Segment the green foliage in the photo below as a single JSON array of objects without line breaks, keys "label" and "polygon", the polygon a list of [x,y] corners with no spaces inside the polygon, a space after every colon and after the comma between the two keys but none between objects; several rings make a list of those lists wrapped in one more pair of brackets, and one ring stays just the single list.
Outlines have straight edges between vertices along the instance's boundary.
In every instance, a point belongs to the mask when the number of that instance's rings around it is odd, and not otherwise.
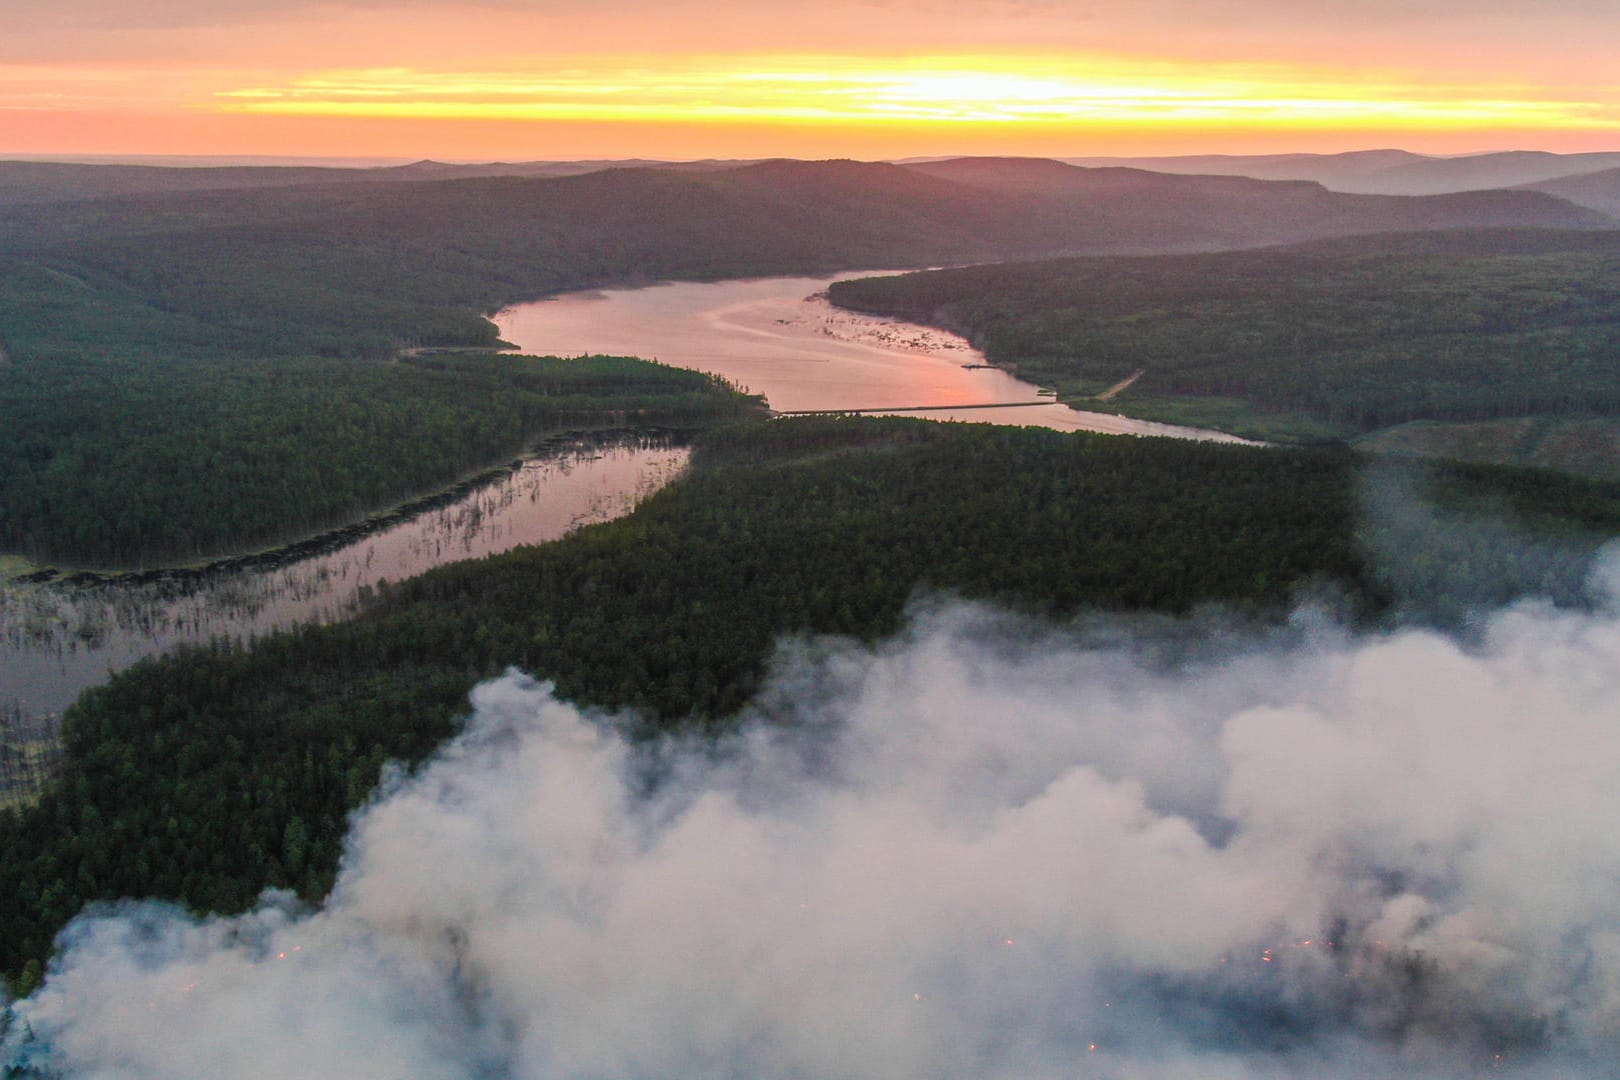
[{"label": "green foliage", "polygon": [[[126,896],[166,896],[201,910],[239,911],[267,886],[289,887],[316,901],[331,885],[350,812],[370,795],[386,760],[420,761],[453,732],[469,687],[513,664],[553,681],[568,699],[635,712],[641,731],[723,728],[758,688],[781,635],[836,633],[871,640],[893,632],[919,593],[959,595],[1058,618],[1093,609],[1177,613],[1216,602],[1264,619],[1285,610],[1301,588],[1336,590],[1369,619],[1401,601],[1357,548],[1360,459],[1344,449],[1277,450],[886,419],[811,418],[718,428],[700,437],[691,473],[623,518],[549,544],[444,567],[382,591],[363,614],[344,623],[286,631],[248,645],[220,643],[140,664],[84,696],[66,718],[67,761],[61,782],[32,808],[0,819],[0,972],[46,956],[55,931],[88,901]],[[1521,551],[1527,530],[1586,553],[1620,528],[1620,485],[1555,482],[1524,471],[1442,466],[1419,476],[1422,494],[1458,519],[1474,512],[1517,516],[1518,532],[1431,537],[1430,518],[1382,529],[1402,564],[1496,581],[1493,543]]]},{"label": "green foliage", "polygon": [[648,728],[722,725],[757,689],[774,643],[782,633],[841,633],[868,639],[894,631],[918,590],[939,590],[1060,616],[1090,608],[1179,612],[1211,600],[1274,611],[1301,583],[1328,579],[1354,590],[1362,572],[1351,539],[1350,455],[1342,451],[1287,452],[895,420],[805,419],[722,429],[702,440],[693,473],[621,519],[546,545],[450,566],[386,590],[365,614],[346,623],[287,631],[245,647],[219,644],[140,664],[83,697],[66,718],[67,764],[60,784],[0,830],[0,971],[46,955],[53,933],[89,900],[130,895],[169,897],[201,910],[238,910],[271,884],[317,899],[330,887],[350,810],[367,797],[387,759],[419,761],[451,734],[470,685],[513,664],[553,680],[568,698],[639,712]]},{"label": "green foliage", "polygon": [[1359,451],[1443,458],[1486,464],[1532,466],[1597,480],[1620,481],[1620,417],[1552,417],[1540,416],[1461,422],[1419,421],[1384,429],[1357,438],[1354,444]]},{"label": "green foliage", "polygon": [[[491,347],[497,331],[481,312],[558,289],[662,277],[738,276],[988,252],[974,228],[959,228],[943,241],[901,216],[879,221],[896,200],[856,182],[836,205],[802,205],[756,180],[728,183],[645,170],[560,181],[476,180],[455,183],[339,184],[87,200],[41,206],[0,219],[0,419],[10,445],[0,449],[0,547],[44,559],[132,565],[273,542],[341,521],[512,455],[533,431],[593,412],[693,424],[738,411],[689,381],[611,390],[636,399],[613,403],[557,400],[571,391],[540,387],[535,376],[467,359],[388,368],[384,362],[418,346]],[[862,209],[870,228],[836,228],[840,212]]]},{"label": "green foliage", "polygon": [[[694,280],[878,266],[930,265],[1074,251],[1252,242],[1436,224],[1507,221],[1579,226],[1602,218],[1534,192],[1501,192],[1438,200],[1373,200],[1297,186],[1011,161],[968,169],[841,162],[769,162],[714,173],[628,168],[554,179],[491,177],[446,181],[411,180],[415,172],[156,170],[16,167],[0,178],[0,195],[27,201],[27,212],[0,216],[0,359],[29,372],[0,408],[7,429],[57,465],[53,476],[34,475],[41,461],[9,462],[0,486],[0,546],[99,562],[163,559],[266,538],[264,521],[295,529],[452,479],[460,457],[486,464],[513,449],[477,424],[461,432],[461,456],[430,449],[419,470],[407,431],[424,419],[431,435],[466,395],[402,387],[383,398],[417,404],[371,423],[339,404],[332,420],[372,434],[320,445],[341,489],[288,516],[282,489],[304,482],[309,454],[257,469],[265,448],[255,432],[216,419],[237,387],[275,383],[261,372],[267,361],[385,360],[422,345],[490,348],[497,332],[483,314],[509,303],[566,289],[672,278]],[[150,461],[131,468],[201,476],[216,467],[208,452],[265,480],[233,491],[246,519],[218,530],[190,524],[213,515],[218,499],[193,482],[167,500],[134,474],[76,482],[65,512],[41,514],[43,484],[124,456],[117,424],[99,422],[73,435],[38,414],[75,395],[123,423],[125,394],[160,399]],[[271,428],[296,427],[310,403],[298,394],[247,392]],[[307,396],[338,401],[372,377],[319,370]],[[197,444],[180,420],[193,415],[214,433]],[[1568,346],[1601,352],[1607,341],[1582,339]]]},{"label": "green foliage", "polygon": [[1592,573],[1598,548],[1620,533],[1620,485],[1548,473],[1544,470],[1368,457],[1360,482],[1364,510],[1357,537],[1374,568],[1373,578],[1401,612],[1422,622],[1467,632],[1483,612],[1495,611],[1527,595],[1565,606],[1583,606],[1593,599]]},{"label": "green foliage", "polygon": [[695,372],[624,358],[547,359],[480,354],[424,356],[396,363],[324,359],[242,360],[229,364],[179,360],[120,360],[58,354],[13,361],[0,384],[0,426],[10,437],[0,449],[0,546],[33,556],[126,566],[202,556],[287,540],[348,520],[513,455],[540,432],[574,426],[646,423],[692,426],[742,414],[750,401]]},{"label": "green foliage", "polygon": [[[1186,256],[1081,259],[980,267],[838,283],[829,292],[834,302],[858,309],[895,314],[962,330],[984,349],[989,358],[1078,402],[1139,371],[1144,374],[1116,401],[1128,411],[1195,417],[1195,401],[1211,401],[1211,418],[1236,399],[1263,413],[1296,413],[1345,431],[1368,430],[1422,418],[1458,420],[1530,415],[1613,414],[1620,407],[1620,240],[1558,233],[1537,244],[1515,243],[1515,234],[1484,234],[1496,243],[1465,234],[1393,245],[1389,253],[1371,239],[1301,248]],[[1282,417],[1288,429],[1303,434],[1309,427]]]},{"label": "green foliage", "polygon": [[1438,510],[1513,523],[1543,536],[1561,537],[1620,536],[1620,485],[1580,477],[1551,474],[1541,469],[1501,467],[1460,463],[1413,465],[1412,472],[1424,482],[1424,493]]}]

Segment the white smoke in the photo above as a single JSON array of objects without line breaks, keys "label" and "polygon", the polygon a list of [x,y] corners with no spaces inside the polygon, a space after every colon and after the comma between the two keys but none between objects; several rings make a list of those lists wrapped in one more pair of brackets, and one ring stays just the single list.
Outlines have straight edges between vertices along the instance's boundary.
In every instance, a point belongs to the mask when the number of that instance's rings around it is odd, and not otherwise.
[{"label": "white smoke", "polygon": [[275,895],[249,916],[198,922],[159,904],[93,911],[69,927],[43,989],[17,1008],[7,1053],[48,1075],[133,1080],[284,1078],[799,1078],[1290,1077],[1613,1076],[1620,1031],[1620,617],[1525,605],[1497,614],[1468,647],[1424,631],[1361,640],[1307,615],[1266,640],[1093,634],[1037,626],[969,606],[941,605],[877,650],[826,640],[785,647],[753,721],[723,743],[635,746],[518,673],[478,688],[468,733],[358,816],[337,891],[322,912],[300,912]]}]

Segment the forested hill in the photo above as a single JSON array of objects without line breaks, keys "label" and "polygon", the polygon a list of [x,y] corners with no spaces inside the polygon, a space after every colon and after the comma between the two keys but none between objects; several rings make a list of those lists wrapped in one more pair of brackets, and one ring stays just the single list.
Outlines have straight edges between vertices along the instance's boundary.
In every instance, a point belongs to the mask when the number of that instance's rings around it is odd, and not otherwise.
[{"label": "forested hill", "polygon": [[[611,169],[555,178],[501,176],[445,180],[328,179],[320,170],[288,170],[288,185],[266,186],[275,169],[235,173],[249,186],[200,190],[220,179],[188,170],[171,191],[104,195],[135,177],[103,179],[103,196],[0,208],[0,344],[15,375],[0,382],[0,411],[10,442],[0,453],[0,547],[116,560],[135,550],[159,558],[165,546],[116,534],[134,499],[96,465],[126,456],[117,433],[104,426],[105,446],[68,432],[53,417],[62,399],[105,416],[132,380],[163,383],[166,407],[142,420],[143,428],[219,408],[207,395],[222,387],[220,365],[299,361],[297,393],[254,398],[258,421],[231,430],[293,430],[323,421],[313,403],[353,392],[353,375],[308,360],[385,360],[414,345],[491,346],[496,330],[482,315],[505,304],[564,289],[672,278],[689,280],[977,261],[1066,251],[1182,250],[1405,228],[1416,222],[1447,227],[1508,221],[1595,228],[1611,220],[1536,191],[1408,200],[1336,195],[1313,185],[1078,169],[1049,162],[992,160],[909,167],[873,163],[768,161],[739,167]],[[87,529],[96,542],[68,541],[31,514],[40,490],[55,490],[103,524]],[[207,467],[223,478],[259,453],[247,443],[224,442],[204,461],[182,455],[181,468]],[[236,384],[284,382],[274,371],[243,368]],[[154,432],[166,446],[190,446],[182,431]],[[93,480],[104,491],[93,500],[69,493]],[[166,514],[203,513],[201,505],[170,507]],[[343,472],[364,472],[364,462],[342,461]]]},{"label": "forested hill", "polygon": [[109,163],[0,160],[0,206],[67,202],[126,195],[344,183],[398,183],[499,176],[553,177],[602,171],[611,168],[654,168],[693,172],[732,168],[747,162],[723,161],[665,162],[650,160],[613,160],[504,162],[465,164],[424,160],[402,165],[366,166],[318,165]]},{"label": "forested hill", "polygon": [[1533,186],[1620,167],[1620,153],[1610,151],[1560,154],[1537,151],[1509,151],[1435,158],[1392,148],[1328,154],[1294,153],[1266,155],[1203,155],[1135,158],[1070,158],[1069,163],[1094,167],[1127,167],[1167,173],[1220,175],[1316,181],[1333,190],[1366,194],[1415,195]]},{"label": "forested hill", "polygon": [[1620,218],[1620,167],[1595,172],[1560,178],[1524,185],[1525,189],[1540,191]]},{"label": "forested hill", "polygon": [[1519,224],[1581,228],[1614,226],[1614,220],[1538,192],[1495,192],[1413,199],[1340,195],[1310,184],[1081,169],[1039,160],[971,159],[910,167],[852,162],[769,162],[712,172],[621,168],[549,180],[506,177],[399,183],[361,182],[132,195],[26,207],[0,214],[0,338],[14,354],[53,346],[185,349],[258,355],[386,353],[403,341],[488,344],[493,330],[477,316],[505,303],[567,288],[662,278],[693,279],[978,261],[1066,252],[1205,249],[1424,227]]},{"label": "forested hill", "polygon": [[1220,247],[1242,247],[1293,242],[1313,237],[1466,227],[1521,226],[1614,228],[1617,222],[1598,211],[1551,202],[1537,205],[1522,200],[1530,191],[1479,191],[1411,197],[1336,192],[1310,180],[1264,180],[1215,175],[1173,175],[1120,167],[1082,168],[1042,159],[969,158],[910,166],[934,176],[1046,202],[1071,213],[1083,207],[1106,208],[1106,221],[1116,229],[1129,223],[1134,234],[1147,238],[1134,249],[1151,251],[1158,236],[1203,234],[1218,239]]},{"label": "forested hill", "polygon": [[369,795],[385,759],[421,760],[450,734],[472,684],[513,664],[554,680],[575,701],[639,709],[649,724],[720,725],[752,695],[781,633],[891,634],[916,589],[946,590],[1058,615],[1089,608],[1183,612],[1203,601],[1229,601],[1261,612],[1286,604],[1298,585],[1321,579],[1361,592],[1348,452],[1267,452],[1248,448],[901,420],[802,418],[715,432],[699,445],[693,472],[625,517],[549,544],[449,566],[390,589],[358,620],[278,634],[249,646],[201,648],[133,667],[79,701],[65,721],[69,762],[60,783],[34,808],[0,818],[0,972],[30,989],[60,927],[90,900],[134,896],[169,897],[200,910],[237,911],[268,885],[288,886],[316,901],[331,887],[349,812]]},{"label": "forested hill", "polygon": [[1414,421],[1479,422],[1511,417],[1580,417],[1620,415],[1620,234],[1506,230],[1446,232],[1328,240],[1290,248],[1180,256],[1092,258],[1005,264],[839,283],[830,292],[836,304],[947,325],[972,335],[992,361],[1058,390],[1065,400],[1080,402],[1132,380],[1108,396],[1110,408],[1212,423],[1347,435]]},{"label": "forested hill", "polygon": [[[33,984],[56,930],[93,898],[170,897],[199,910],[240,910],[265,886],[289,886],[315,901],[331,886],[349,811],[368,796],[386,759],[420,760],[451,733],[473,682],[517,663],[576,701],[637,710],[648,731],[678,726],[721,729],[758,688],[774,642],[783,634],[835,633],[871,639],[894,633],[913,598],[957,594],[1059,618],[1090,610],[1181,613],[1215,602],[1265,621],[1286,611],[1302,590],[1336,590],[1367,617],[1401,594],[1357,543],[1357,459],[1345,449],[1280,450],[903,420],[802,418],[718,429],[701,439],[691,473],[620,520],[582,530],[558,542],[446,567],[389,589],[359,619],[275,635],[247,646],[220,644],[137,665],[83,698],[67,716],[68,765],[60,783],[34,808],[0,816],[0,972]],[[1466,595],[1462,610],[1508,601],[1526,586],[1546,594],[1561,567],[1567,588],[1579,589],[1584,559],[1556,560],[1517,533],[1480,534],[1397,518],[1370,533],[1375,547],[1399,552],[1402,576],[1427,606],[1446,600],[1446,575],[1494,591]],[[1620,526],[1620,488],[1494,470],[1445,470],[1416,487],[1457,507],[1488,505],[1576,553],[1587,553]],[[1520,579],[1498,567],[1503,556],[1527,563]]]}]

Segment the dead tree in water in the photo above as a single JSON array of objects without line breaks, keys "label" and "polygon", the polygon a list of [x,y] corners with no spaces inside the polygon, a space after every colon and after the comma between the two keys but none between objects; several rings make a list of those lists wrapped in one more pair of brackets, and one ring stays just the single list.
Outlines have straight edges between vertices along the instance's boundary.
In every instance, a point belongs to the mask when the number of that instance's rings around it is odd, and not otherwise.
[{"label": "dead tree in water", "polygon": [[0,809],[30,802],[39,796],[58,773],[62,762],[60,718],[54,715],[36,716],[26,713],[18,702],[0,703]]}]

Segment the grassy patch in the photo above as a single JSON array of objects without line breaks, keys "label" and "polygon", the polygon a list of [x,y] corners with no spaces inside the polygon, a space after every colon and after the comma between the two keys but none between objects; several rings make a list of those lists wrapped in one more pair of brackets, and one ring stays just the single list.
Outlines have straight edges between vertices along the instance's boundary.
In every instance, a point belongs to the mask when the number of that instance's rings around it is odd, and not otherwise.
[{"label": "grassy patch", "polygon": [[6,554],[0,553],[0,581],[9,580],[35,572],[40,566],[19,555]]}]

